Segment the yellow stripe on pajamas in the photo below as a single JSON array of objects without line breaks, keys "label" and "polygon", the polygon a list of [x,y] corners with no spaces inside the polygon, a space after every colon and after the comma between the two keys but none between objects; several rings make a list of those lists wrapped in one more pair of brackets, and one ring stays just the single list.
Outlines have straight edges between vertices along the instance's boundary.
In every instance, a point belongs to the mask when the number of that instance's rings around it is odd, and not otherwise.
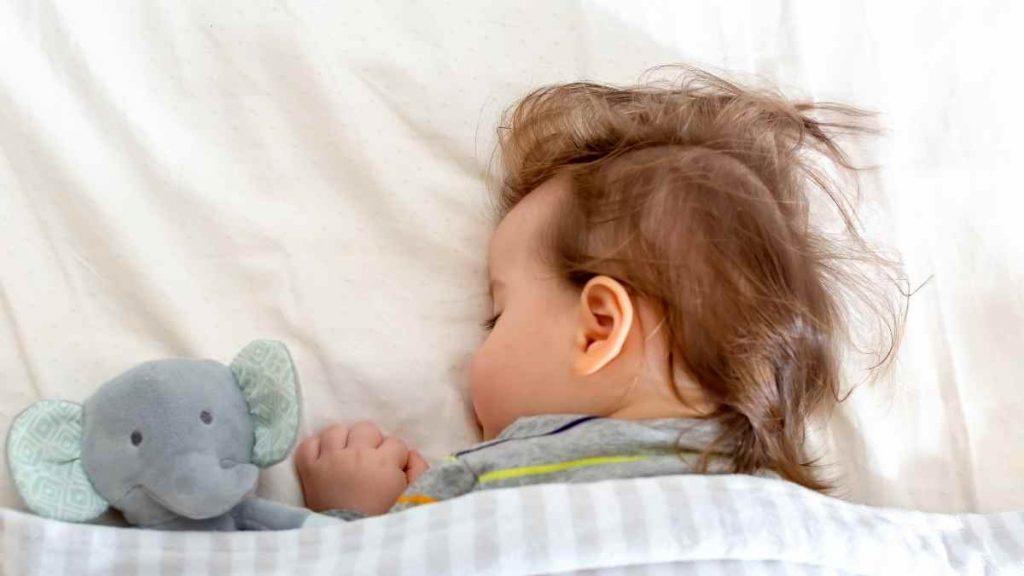
[{"label": "yellow stripe on pajamas", "polygon": [[506,479],[527,476],[546,474],[565,470],[600,465],[617,463],[632,462],[647,459],[649,456],[602,456],[540,465],[528,466],[496,470],[480,475],[478,480],[480,484]]},{"label": "yellow stripe on pajamas", "polygon": [[411,494],[399,496],[397,503],[425,504],[438,502],[434,498],[424,494]]}]

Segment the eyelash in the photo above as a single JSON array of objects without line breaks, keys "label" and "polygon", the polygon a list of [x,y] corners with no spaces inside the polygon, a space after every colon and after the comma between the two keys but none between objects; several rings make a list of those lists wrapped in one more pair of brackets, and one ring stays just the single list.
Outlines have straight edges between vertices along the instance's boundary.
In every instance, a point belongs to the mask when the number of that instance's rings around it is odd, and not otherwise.
[{"label": "eyelash", "polygon": [[483,323],[482,325],[485,330],[489,331],[493,330],[497,321],[501,314],[499,313]]}]

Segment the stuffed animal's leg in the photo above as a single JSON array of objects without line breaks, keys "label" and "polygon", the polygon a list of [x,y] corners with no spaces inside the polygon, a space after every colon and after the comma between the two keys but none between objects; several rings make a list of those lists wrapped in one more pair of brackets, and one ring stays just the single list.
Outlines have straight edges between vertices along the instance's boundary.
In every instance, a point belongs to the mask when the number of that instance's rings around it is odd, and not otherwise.
[{"label": "stuffed animal's leg", "polygon": [[300,508],[258,498],[246,498],[231,510],[231,514],[235,519],[237,530],[285,530],[298,528],[306,526],[318,526],[338,522],[338,520]]}]

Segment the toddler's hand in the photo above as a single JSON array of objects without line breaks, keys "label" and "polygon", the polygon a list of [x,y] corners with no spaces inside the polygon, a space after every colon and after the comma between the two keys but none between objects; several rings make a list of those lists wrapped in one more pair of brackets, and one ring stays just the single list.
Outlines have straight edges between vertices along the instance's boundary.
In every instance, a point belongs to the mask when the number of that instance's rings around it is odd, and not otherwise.
[{"label": "toddler's hand", "polygon": [[338,423],[303,441],[296,450],[294,460],[301,483],[306,506],[315,511],[344,508],[358,510],[368,515],[375,515],[387,512],[408,485],[414,468],[419,473],[425,468],[425,462],[415,451],[411,454],[404,442],[396,437],[384,437],[376,425],[368,421],[361,421],[349,427]]}]

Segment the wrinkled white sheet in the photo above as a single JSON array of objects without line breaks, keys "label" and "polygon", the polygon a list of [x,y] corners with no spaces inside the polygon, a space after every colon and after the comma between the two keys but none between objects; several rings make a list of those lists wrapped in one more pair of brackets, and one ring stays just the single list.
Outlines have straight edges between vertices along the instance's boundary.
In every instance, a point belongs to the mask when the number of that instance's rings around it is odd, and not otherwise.
[{"label": "wrinkled white sheet", "polygon": [[[252,338],[277,338],[289,344],[302,375],[306,432],[335,419],[371,418],[433,457],[476,440],[464,390],[466,362],[483,335],[477,324],[486,317],[485,249],[490,223],[483,179],[499,111],[533,86],[581,79],[631,83],[646,67],[678,60],[767,76],[792,94],[848,101],[881,110],[889,132],[860,152],[883,168],[866,181],[865,223],[876,239],[901,251],[913,287],[933,276],[912,298],[901,360],[888,385],[858,389],[833,421],[827,439],[846,499],[935,511],[991,511],[1024,507],[1024,391],[1024,234],[1020,233],[1021,89],[1015,54],[1024,52],[1020,3],[890,2],[555,2],[218,2],[149,4],[9,1],[0,6],[0,427],[41,396],[81,400],[108,378],[143,360],[174,355],[228,360]],[[301,497],[290,465],[282,464],[263,475],[262,494],[297,504]],[[17,506],[5,472],[0,477],[0,505]]]}]

